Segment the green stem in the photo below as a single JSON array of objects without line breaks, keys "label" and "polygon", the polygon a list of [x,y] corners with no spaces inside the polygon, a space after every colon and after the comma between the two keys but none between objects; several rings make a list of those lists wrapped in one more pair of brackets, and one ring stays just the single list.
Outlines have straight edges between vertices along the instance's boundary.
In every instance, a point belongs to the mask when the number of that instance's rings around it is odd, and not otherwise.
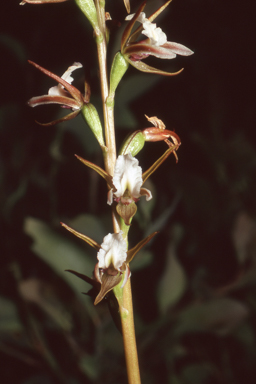
[{"label": "green stem", "polygon": [[[99,28],[94,29],[97,44],[100,78],[102,99],[105,131],[105,138],[107,150],[104,155],[105,169],[111,175],[113,175],[116,158],[116,144],[115,140],[114,111],[113,105],[108,105],[107,102],[109,94],[106,59],[107,49],[106,33],[105,14],[105,4],[104,0],[95,0],[95,4],[98,16]],[[122,327],[123,339],[127,370],[128,380],[129,384],[141,384],[138,360],[134,324],[132,298],[130,279],[129,278],[123,289],[120,288],[114,289],[116,295],[119,303]],[[120,219],[116,211],[115,206],[112,206],[112,214],[113,228],[115,233],[120,232]]]},{"label": "green stem", "polygon": [[115,293],[119,302],[120,313],[121,317],[122,331],[124,347],[126,363],[128,379],[128,384],[141,384],[140,375],[136,342],[134,325],[133,312],[132,296],[130,278],[129,278],[123,289],[120,290],[120,297],[114,288]]},{"label": "green stem", "polygon": [[102,100],[105,132],[105,136],[107,151],[104,155],[105,168],[107,172],[111,175],[113,175],[116,158],[116,152],[115,131],[114,122],[113,109],[109,108],[106,103],[109,93],[106,58],[107,50],[106,32],[105,15],[105,5],[104,1],[96,0],[95,4],[98,16],[99,28],[95,28],[94,30],[96,38],[99,66],[101,89]]}]

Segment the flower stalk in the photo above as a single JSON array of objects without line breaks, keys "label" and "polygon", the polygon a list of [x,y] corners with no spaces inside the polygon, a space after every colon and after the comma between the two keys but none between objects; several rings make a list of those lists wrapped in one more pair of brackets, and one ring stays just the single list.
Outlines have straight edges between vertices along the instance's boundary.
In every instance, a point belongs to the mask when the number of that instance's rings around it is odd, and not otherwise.
[{"label": "flower stalk", "polygon": [[[128,381],[129,384],[139,384],[141,383],[138,357],[135,332],[134,323],[133,308],[132,297],[131,282],[129,278],[123,289],[120,293],[120,300],[119,304],[122,329],[123,340],[125,355],[127,371]],[[117,297],[119,297],[117,290],[113,289]]]},{"label": "flower stalk", "polygon": [[[193,53],[190,49],[180,44],[167,41],[167,35],[152,22],[169,4],[169,0],[152,15],[147,18],[143,11],[146,5],[145,1],[140,5],[136,13],[130,15],[125,19],[128,21],[121,40],[120,51],[115,54],[108,79],[107,58],[107,53],[109,33],[106,26],[106,19],[111,17],[105,13],[105,0],[74,0],[91,24],[97,48],[104,125],[103,129],[97,109],[89,102],[91,93],[89,84],[85,83],[85,93],[83,94],[71,84],[73,80],[71,74],[75,69],[83,67],[81,63],[75,63],[60,77],[32,62],[32,65],[57,82],[57,86],[52,87],[46,95],[31,98],[28,103],[32,107],[44,104],[58,104],[72,112],[61,119],[43,125],[51,125],[75,118],[80,112],[94,134],[102,150],[104,162],[104,169],[80,157],[76,156],[83,164],[97,172],[105,180],[108,189],[106,201],[111,207],[113,232],[105,236],[101,245],[85,235],[76,231],[62,223],[65,228],[94,248],[97,252],[97,261],[92,278],[70,270],[69,271],[93,286],[94,305],[98,304],[104,297],[108,300],[110,294],[117,299],[121,323],[128,378],[129,384],[141,384],[135,333],[133,311],[130,263],[141,248],[145,245],[155,236],[155,232],[139,242],[136,246],[128,250],[128,234],[131,227],[133,217],[137,211],[137,204],[140,198],[145,197],[147,201],[153,197],[150,191],[142,186],[146,181],[171,154],[178,160],[176,152],[181,144],[179,136],[174,132],[167,129],[162,121],[156,117],[146,117],[153,126],[131,133],[122,145],[117,156],[114,117],[114,105],[116,88],[130,65],[143,72],[171,76],[178,74],[183,70],[173,73],[165,72],[149,66],[142,61],[151,55],[161,59],[173,59],[177,55],[188,56]],[[138,160],[134,157],[140,152],[148,141],[154,142],[163,141],[167,144],[168,148],[152,165],[149,169],[143,172]],[[20,4],[38,4],[62,2],[67,0],[23,0]],[[130,12],[130,0],[123,0],[128,13]],[[136,21],[142,24],[133,32]],[[142,38],[138,39],[142,33]]]}]

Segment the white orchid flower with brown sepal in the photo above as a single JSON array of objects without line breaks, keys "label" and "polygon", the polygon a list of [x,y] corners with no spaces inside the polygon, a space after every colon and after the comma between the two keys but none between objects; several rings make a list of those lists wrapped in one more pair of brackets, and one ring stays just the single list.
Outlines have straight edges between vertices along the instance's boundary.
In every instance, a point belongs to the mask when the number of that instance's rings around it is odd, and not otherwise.
[{"label": "white orchid flower with brown sepal", "polygon": [[105,296],[111,290],[122,282],[121,287],[122,289],[131,275],[129,264],[142,247],[148,243],[158,232],[153,233],[144,239],[131,249],[127,251],[127,243],[123,236],[123,231],[105,236],[101,245],[82,233],[76,231],[65,224],[61,223],[65,228],[76,236],[85,241],[95,249],[97,250],[97,256],[98,262],[95,267],[93,280],[74,271],[70,271],[92,285],[94,289],[98,289],[98,293],[93,304],[98,304]]},{"label": "white orchid flower with brown sepal", "polygon": [[143,185],[150,176],[168,157],[171,153],[175,153],[181,143],[177,141],[177,143],[171,145],[164,153],[146,172],[142,173],[142,169],[138,164],[138,160],[129,153],[124,155],[120,155],[116,161],[113,177],[100,167],[76,155],[79,160],[87,166],[93,169],[106,180],[109,191],[108,192],[107,204],[111,205],[114,200],[117,204],[116,208],[117,212],[121,217],[126,225],[130,225],[132,217],[134,216],[137,210],[136,202],[138,201],[141,196],[146,196],[146,200],[150,200],[152,196],[151,192],[147,189],[143,188]]},{"label": "white orchid flower with brown sepal", "polygon": [[73,78],[71,75],[73,71],[77,69],[82,68],[82,64],[76,62],[66,70],[64,74],[60,77],[54,74],[46,69],[31,61],[28,62],[42,72],[53,79],[58,82],[58,85],[50,88],[47,95],[32,97],[28,102],[29,107],[35,107],[40,105],[51,104],[58,104],[67,109],[71,109],[73,111],[64,117],[49,123],[40,124],[45,126],[49,126],[54,125],[63,121],[69,120],[77,116],[81,110],[84,105],[89,103],[90,95],[90,88],[86,82],[86,87],[85,96],[75,87],[71,85]]},{"label": "white orchid flower with brown sepal", "polygon": [[[141,61],[151,55],[163,59],[172,59],[176,57],[176,55],[188,56],[193,54],[193,51],[181,44],[167,41],[167,36],[163,31],[152,22],[169,4],[173,0],[169,0],[148,18],[143,11],[147,2],[143,2],[135,14],[132,14],[126,17],[129,22],[124,31],[121,42],[121,52],[124,58],[132,65],[140,71],[168,76],[179,74],[183,69],[177,72],[173,73],[163,71],[150,66]],[[139,22],[143,24],[132,33],[135,22]],[[147,39],[136,41],[140,34],[147,36]]]}]

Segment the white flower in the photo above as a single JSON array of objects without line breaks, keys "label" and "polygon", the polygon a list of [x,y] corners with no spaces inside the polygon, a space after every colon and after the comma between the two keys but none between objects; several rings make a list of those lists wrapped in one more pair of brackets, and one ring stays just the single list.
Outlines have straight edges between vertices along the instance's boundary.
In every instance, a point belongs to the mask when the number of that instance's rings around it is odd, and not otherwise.
[{"label": "white flower", "polygon": [[126,260],[127,256],[127,245],[122,235],[122,230],[118,233],[110,234],[104,237],[103,242],[97,256],[98,262],[99,260],[98,267],[101,269],[106,269],[112,266],[117,270],[120,271],[123,264]]},{"label": "white flower", "polygon": [[[160,27],[156,27],[156,23],[151,23],[146,17],[145,13],[141,12],[136,20],[142,24],[143,24],[143,28],[144,28],[141,33],[148,37],[150,40],[150,44],[153,45],[157,46],[161,46],[167,42],[167,37]],[[131,14],[126,17],[126,20],[131,20],[135,14]]]},{"label": "white flower", "polygon": [[[114,194],[116,201],[120,201],[125,204],[129,204],[134,201],[137,201],[142,195],[146,195],[146,200],[151,200],[152,196],[151,192],[145,188],[141,188],[143,183],[142,172],[142,168],[137,164],[139,164],[138,160],[129,153],[127,154],[118,156],[117,160],[115,165],[113,178],[112,182],[116,190]],[[111,189],[108,196],[108,204],[111,205],[113,200],[113,190]]]},{"label": "white flower", "polygon": [[140,189],[143,183],[142,176],[142,169],[139,165],[139,161],[130,154],[124,155],[120,155],[117,160],[115,165],[115,169],[113,179],[113,183],[116,189],[115,195],[117,198],[123,196],[126,190],[129,190],[131,194],[134,198],[140,198]]},{"label": "white flower", "polygon": [[[71,66],[69,67],[61,77],[64,80],[70,84],[72,83],[74,79],[71,75],[71,73],[75,70],[79,68],[82,68],[82,64],[78,62],[76,62]],[[66,92],[63,85],[61,84],[57,84],[59,85],[50,88],[48,92],[48,95],[57,96],[66,96]]]},{"label": "white flower", "polygon": [[153,45],[157,46],[161,46],[167,42],[167,37],[160,27],[156,27],[156,25],[155,23],[151,23],[150,21],[146,19],[146,20],[143,24],[144,30],[143,28],[142,34],[146,35],[150,40],[150,43]]}]

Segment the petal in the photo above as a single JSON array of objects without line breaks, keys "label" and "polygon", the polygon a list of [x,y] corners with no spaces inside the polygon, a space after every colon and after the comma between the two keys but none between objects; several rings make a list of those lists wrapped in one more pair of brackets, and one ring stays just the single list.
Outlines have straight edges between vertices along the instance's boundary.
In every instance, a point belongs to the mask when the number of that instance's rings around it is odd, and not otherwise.
[{"label": "petal", "polygon": [[112,205],[113,201],[113,190],[112,188],[108,191],[107,198],[107,203],[108,205]]},{"label": "petal", "polygon": [[118,156],[115,166],[113,180],[113,184],[117,191],[113,194],[117,197],[122,197],[127,189],[133,198],[140,198],[140,189],[142,185],[142,170],[137,159],[130,154],[122,155]]},{"label": "petal", "polygon": [[[77,69],[82,68],[82,64],[78,62],[76,62],[71,66],[69,67],[61,77],[64,80],[68,83],[70,84],[72,83],[74,79],[71,75],[72,72]],[[64,85],[59,84],[58,85],[50,88],[48,92],[49,95],[57,95],[61,96],[65,95]]]},{"label": "petal", "polygon": [[152,195],[151,191],[145,188],[141,188],[141,191],[140,189],[141,196],[146,196],[146,201],[148,201],[152,199]]},{"label": "petal", "polygon": [[166,43],[162,45],[162,48],[169,50],[170,50],[175,53],[179,55],[186,56],[192,55],[194,52],[185,46],[181,44],[173,42],[169,42],[167,41]]},{"label": "petal", "polygon": [[83,67],[83,65],[79,62],[75,62],[69,67],[68,68],[61,77],[63,79],[69,83],[71,84],[72,83],[74,79],[71,75],[74,70],[75,72],[75,70]]},{"label": "petal", "polygon": [[[167,2],[156,11],[149,17],[148,18],[149,21],[152,22],[169,4],[172,0],[168,0]],[[131,35],[129,39],[129,42],[133,42],[136,41],[137,38],[141,32],[143,28],[143,26],[141,26],[135,30]],[[142,11],[144,8],[140,10]]]},{"label": "petal", "polygon": [[143,133],[146,141],[154,142],[158,141],[162,141],[168,139],[170,136],[174,143],[174,144],[178,144],[180,143],[180,139],[178,135],[174,132],[169,130],[164,130],[159,128],[153,127],[155,128],[147,128],[143,130]]},{"label": "petal", "polygon": [[165,125],[162,120],[160,120],[157,116],[149,117],[145,114],[145,116],[149,122],[150,122],[156,127],[161,130],[164,130],[166,126]]},{"label": "petal", "polygon": [[162,59],[172,59],[176,57],[176,52],[175,54],[172,50],[161,47],[143,42],[144,43],[137,43],[126,47],[123,54],[126,56],[127,55],[131,56],[132,57],[134,55],[139,57],[141,55],[143,59],[143,57],[151,55]]},{"label": "petal", "polygon": [[152,23],[148,20],[143,23],[143,28],[142,34],[146,35],[150,40],[151,44],[158,46],[160,46],[166,43],[167,41],[167,37],[160,27],[156,27],[156,24]]},{"label": "petal", "polygon": [[120,271],[120,269],[126,260],[127,256],[127,245],[122,235],[122,230],[118,233],[110,234],[104,237],[103,242],[99,251],[97,255],[99,262],[99,268],[105,269],[112,265],[115,269]]},{"label": "petal", "polygon": [[[141,13],[137,16],[136,21],[142,23],[142,24],[147,20],[146,18],[146,14],[143,12],[139,12]],[[132,14],[131,14],[127,16],[126,16],[125,20],[129,21],[133,19],[133,18],[136,14],[134,13]]]}]

